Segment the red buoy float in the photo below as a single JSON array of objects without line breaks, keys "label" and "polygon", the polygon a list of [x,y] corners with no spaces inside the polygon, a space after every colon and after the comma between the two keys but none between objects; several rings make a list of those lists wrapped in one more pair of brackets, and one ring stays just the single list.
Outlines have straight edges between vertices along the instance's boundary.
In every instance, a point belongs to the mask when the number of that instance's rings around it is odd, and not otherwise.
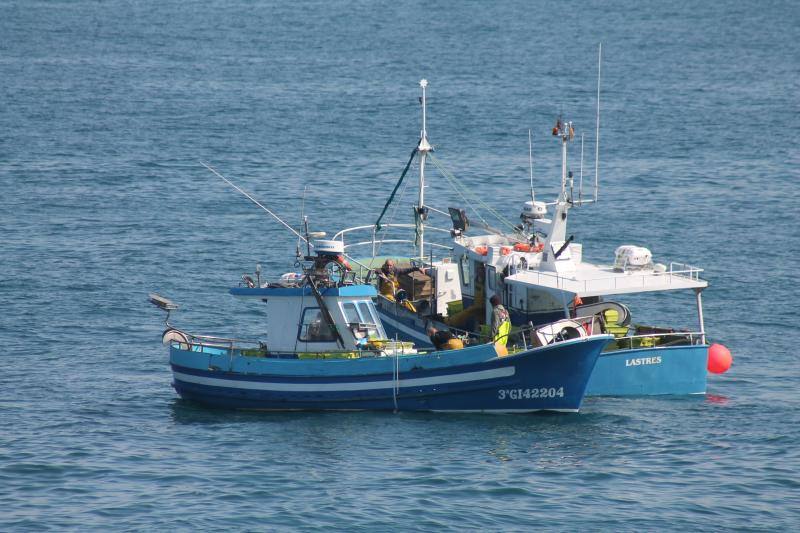
[{"label": "red buoy float", "polygon": [[710,346],[708,350],[708,360],[707,365],[708,371],[717,374],[721,374],[727,371],[731,367],[733,358],[728,348],[723,345],[715,343]]}]

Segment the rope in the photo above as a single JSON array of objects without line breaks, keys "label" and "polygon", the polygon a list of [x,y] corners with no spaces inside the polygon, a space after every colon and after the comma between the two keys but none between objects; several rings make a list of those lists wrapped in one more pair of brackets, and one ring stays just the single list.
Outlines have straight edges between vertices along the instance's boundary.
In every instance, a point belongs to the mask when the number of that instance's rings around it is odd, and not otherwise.
[{"label": "rope", "polygon": [[388,199],[375,225],[378,232],[382,229],[380,223],[389,206],[394,199],[395,195],[411,165],[412,162],[417,153],[418,149],[416,146],[412,151],[409,159],[398,181]]},{"label": "rope", "polygon": [[[385,232],[379,241],[378,240],[378,245],[375,250],[373,257],[373,259],[380,254],[381,249],[385,239],[388,234],[388,230],[386,234]],[[395,205],[390,215],[388,224],[389,226],[393,223],[400,205],[399,200]],[[406,182],[403,187],[400,193],[400,199],[402,199],[408,186],[408,182]],[[376,227],[376,233],[380,230]]]},{"label": "rope", "polygon": [[398,407],[397,398],[399,386],[399,357],[396,351],[397,347],[395,346],[394,366],[393,379],[393,393],[394,413],[398,412]]}]

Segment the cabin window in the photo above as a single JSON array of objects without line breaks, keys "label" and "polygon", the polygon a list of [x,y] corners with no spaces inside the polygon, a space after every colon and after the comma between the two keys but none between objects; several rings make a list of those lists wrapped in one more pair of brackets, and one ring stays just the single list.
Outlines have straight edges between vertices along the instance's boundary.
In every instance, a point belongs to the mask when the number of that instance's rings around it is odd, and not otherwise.
[{"label": "cabin window", "polygon": [[299,340],[305,342],[329,342],[335,340],[335,335],[332,329],[326,322],[323,316],[322,311],[318,308],[305,308],[303,314],[300,331],[298,337]]},{"label": "cabin window", "polygon": [[348,303],[342,303],[342,309],[344,313],[345,319],[348,324],[362,322],[357,311],[354,303],[346,302]]},{"label": "cabin window", "polygon": [[368,333],[369,336],[374,336],[385,337],[379,329],[378,324],[379,324],[376,311],[373,307],[371,302],[361,301],[363,302],[358,302],[358,309],[362,319],[362,323],[369,324]]},{"label": "cabin window", "polygon": [[363,323],[375,324],[377,322],[375,318],[371,313],[367,302],[358,302],[358,307],[361,318]]},{"label": "cabin window", "polygon": [[528,288],[527,291],[527,303],[526,310],[531,313],[542,312],[560,311],[564,309],[564,302],[557,299],[548,292],[540,290]]},{"label": "cabin window", "polygon": [[367,325],[366,329],[361,327],[361,333],[368,337],[372,337],[385,338],[386,336],[379,322],[377,311],[371,301],[342,302],[341,305],[347,324],[354,324]]},{"label": "cabin window", "polygon": [[459,263],[459,268],[461,281],[464,286],[469,286],[471,278],[470,273],[470,261],[468,255],[465,254],[461,256]]}]

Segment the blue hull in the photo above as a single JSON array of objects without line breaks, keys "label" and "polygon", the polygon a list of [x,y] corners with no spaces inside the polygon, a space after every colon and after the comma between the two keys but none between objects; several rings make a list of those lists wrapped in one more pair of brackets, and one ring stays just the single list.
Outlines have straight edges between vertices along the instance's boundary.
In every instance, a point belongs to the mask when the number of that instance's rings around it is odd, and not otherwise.
[{"label": "blue hull", "polygon": [[598,396],[622,396],[633,395],[702,394],[706,393],[707,373],[707,345],[692,345],[688,346],[660,347],[606,352],[601,355],[591,377],[587,390],[587,395]]},{"label": "blue hull", "polygon": [[169,349],[175,390],[182,398],[217,407],[262,410],[374,410],[492,412],[526,412],[544,410],[574,412],[579,409],[591,374],[601,351],[608,341],[607,336],[576,340],[500,358],[494,356],[494,347],[485,345],[424,355],[338,360],[308,360],[261,358],[181,350],[175,344]]},{"label": "blue hull", "polygon": [[[644,348],[603,352],[599,358],[586,391],[586,396],[619,396],[704,394],[706,390],[707,368],[707,345]],[[395,314],[379,307],[380,316],[388,337],[415,342],[416,346],[431,347],[431,343],[425,333],[425,323],[401,309]]]}]

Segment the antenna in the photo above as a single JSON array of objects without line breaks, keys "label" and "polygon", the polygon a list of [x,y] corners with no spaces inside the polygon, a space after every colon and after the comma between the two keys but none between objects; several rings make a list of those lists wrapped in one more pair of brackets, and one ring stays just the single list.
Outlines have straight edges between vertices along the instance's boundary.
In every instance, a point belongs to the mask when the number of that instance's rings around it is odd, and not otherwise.
[{"label": "antenna", "polygon": [[248,193],[239,187],[208,164],[200,160],[200,164],[202,165],[218,177],[224,181],[251,201],[265,211],[279,222],[300,239],[312,246],[306,238],[305,238],[287,223],[284,221],[273,212],[259,202]]},{"label": "antenna", "polygon": [[530,186],[531,200],[535,205],[535,196],[533,182],[533,170],[532,147],[532,136],[531,129],[528,130],[529,150],[529,159],[530,181]]},{"label": "antenna", "polygon": [[425,79],[420,80],[420,85],[422,89],[422,133],[421,137],[425,138],[427,136],[426,127],[426,92],[425,90],[429,82]]},{"label": "antenna", "polygon": [[602,41],[598,48],[597,94],[596,123],[596,130],[595,163],[595,181],[594,202],[598,202],[599,178],[599,143],[600,121],[600,95],[601,73],[602,51]]},{"label": "antenna", "polygon": [[[307,254],[305,255],[311,256],[309,233],[308,217],[304,214],[305,206],[305,199],[308,186],[305,185],[302,197],[301,210],[301,219],[304,231],[307,248]],[[299,251],[299,241],[298,239],[298,253]],[[299,252],[297,255],[300,256]]]},{"label": "antenna", "polygon": [[580,163],[579,186],[579,204],[582,204],[582,189],[583,175],[584,153],[584,134],[582,131],[581,136],[581,154]]}]

